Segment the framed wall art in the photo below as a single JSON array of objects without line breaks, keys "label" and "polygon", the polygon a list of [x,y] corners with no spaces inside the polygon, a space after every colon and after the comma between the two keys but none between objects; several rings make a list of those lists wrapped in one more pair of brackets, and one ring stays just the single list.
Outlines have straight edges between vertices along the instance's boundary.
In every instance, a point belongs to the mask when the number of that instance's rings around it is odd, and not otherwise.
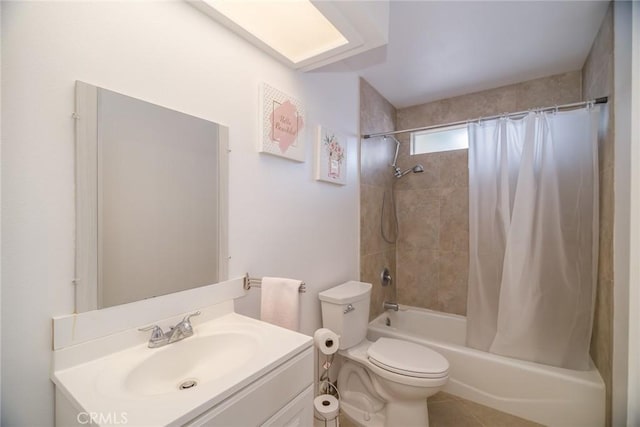
[{"label": "framed wall art", "polygon": [[303,105],[295,99],[264,83],[261,86],[261,138],[259,146],[260,152],[269,154],[300,162],[305,162],[305,143],[303,130],[305,123],[305,114]]},{"label": "framed wall art", "polygon": [[347,151],[346,138],[330,129],[320,125],[318,128],[316,144],[316,179],[318,180],[340,185],[346,185],[347,163]]}]

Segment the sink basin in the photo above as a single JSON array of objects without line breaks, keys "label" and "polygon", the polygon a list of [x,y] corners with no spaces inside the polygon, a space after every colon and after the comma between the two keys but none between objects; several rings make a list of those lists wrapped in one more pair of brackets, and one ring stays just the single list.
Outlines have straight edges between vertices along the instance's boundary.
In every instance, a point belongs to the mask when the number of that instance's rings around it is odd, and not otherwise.
[{"label": "sink basin", "polygon": [[158,349],[151,349],[147,350],[151,355],[133,366],[124,379],[124,388],[134,394],[150,396],[178,392],[185,392],[229,374],[235,372],[239,369],[256,354],[258,347],[258,338],[250,333],[235,332],[217,333],[205,336],[194,336]]}]

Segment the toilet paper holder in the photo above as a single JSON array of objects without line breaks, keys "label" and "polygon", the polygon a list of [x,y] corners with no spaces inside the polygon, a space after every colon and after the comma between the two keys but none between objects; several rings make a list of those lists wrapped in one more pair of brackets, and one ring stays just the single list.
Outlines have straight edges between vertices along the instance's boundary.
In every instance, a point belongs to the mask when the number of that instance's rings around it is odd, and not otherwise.
[{"label": "toilet paper holder", "polygon": [[[332,382],[328,380],[324,380],[318,384],[317,396],[319,396],[325,394],[333,394],[328,390],[332,389],[335,391],[335,395],[337,398],[339,402],[340,400],[340,394],[338,388]],[[329,389],[325,387],[327,387],[328,385]]]}]

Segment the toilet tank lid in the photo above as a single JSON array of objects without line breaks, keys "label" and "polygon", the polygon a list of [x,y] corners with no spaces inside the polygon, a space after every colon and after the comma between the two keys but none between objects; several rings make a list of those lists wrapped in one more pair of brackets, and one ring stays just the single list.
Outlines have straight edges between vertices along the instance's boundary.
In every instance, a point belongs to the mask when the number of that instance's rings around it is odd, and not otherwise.
[{"label": "toilet tank lid", "polygon": [[326,290],[318,294],[321,301],[323,301],[338,304],[347,304],[362,300],[363,299],[369,298],[372,286],[370,283],[355,281],[350,281]]}]

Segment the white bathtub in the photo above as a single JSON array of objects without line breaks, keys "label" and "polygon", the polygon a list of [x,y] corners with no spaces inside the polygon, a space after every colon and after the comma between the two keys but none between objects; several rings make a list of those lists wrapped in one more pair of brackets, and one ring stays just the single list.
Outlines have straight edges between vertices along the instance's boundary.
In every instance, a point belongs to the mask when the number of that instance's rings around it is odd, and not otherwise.
[{"label": "white bathtub", "polygon": [[[430,347],[446,357],[450,364],[450,379],[443,391],[487,406],[549,426],[573,427],[605,426],[605,387],[601,377],[594,365],[591,371],[574,371],[505,357],[465,347],[466,317],[401,305],[398,312],[387,311],[372,321],[368,329],[368,338],[373,341],[383,336],[404,339]],[[389,318],[390,326],[385,325]]]}]

